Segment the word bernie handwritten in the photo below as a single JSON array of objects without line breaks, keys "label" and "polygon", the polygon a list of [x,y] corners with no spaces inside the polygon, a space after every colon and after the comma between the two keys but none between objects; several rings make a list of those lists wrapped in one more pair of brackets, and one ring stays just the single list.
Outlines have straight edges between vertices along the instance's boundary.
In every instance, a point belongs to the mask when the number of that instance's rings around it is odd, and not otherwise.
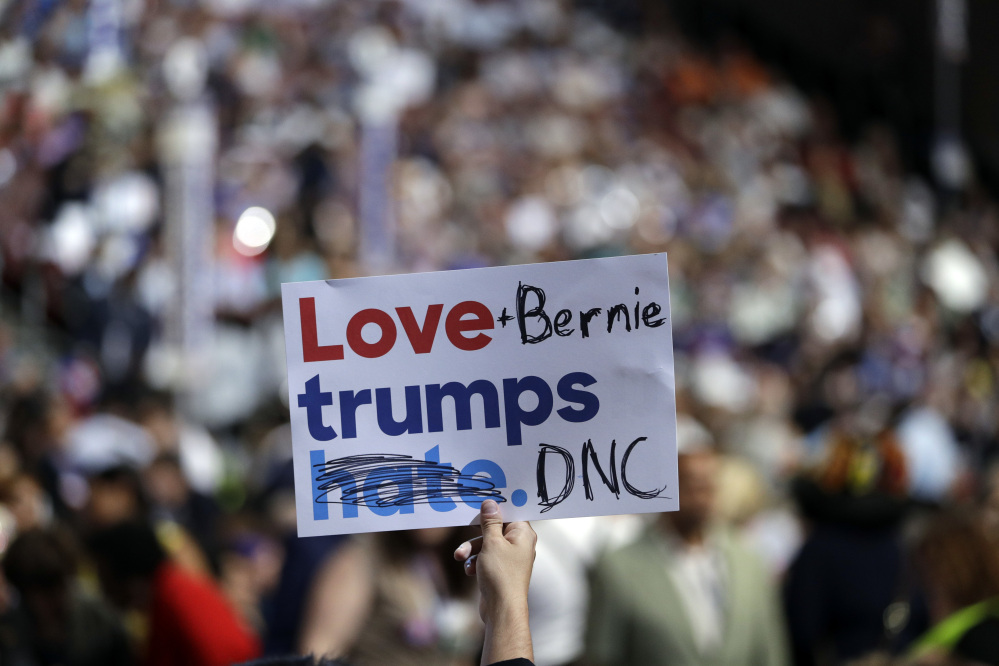
[{"label": "word bernie handwritten", "polygon": [[[553,330],[558,337],[569,337],[577,330],[572,328],[573,316],[572,310],[565,308],[558,310],[553,319],[545,310],[547,297],[545,291],[539,287],[520,283],[517,290],[516,303],[517,320],[522,344],[536,344],[551,338]],[[633,331],[632,320],[636,330],[643,324],[649,328],[657,328],[666,322],[665,317],[658,316],[663,312],[661,306],[654,301],[647,304],[640,310],[640,300],[634,303],[634,318],[633,321],[628,306],[622,303],[609,307],[606,312],[606,333],[613,332],[615,323],[623,321],[625,331],[629,332]],[[602,307],[579,310],[579,328],[582,339],[590,337],[590,325],[592,320],[601,315]],[[532,294],[535,300],[534,307],[527,309],[528,299]],[[640,289],[635,287],[635,296],[639,295]],[[507,315],[504,309],[500,321]],[[533,327],[529,325],[528,320],[534,320]]]}]

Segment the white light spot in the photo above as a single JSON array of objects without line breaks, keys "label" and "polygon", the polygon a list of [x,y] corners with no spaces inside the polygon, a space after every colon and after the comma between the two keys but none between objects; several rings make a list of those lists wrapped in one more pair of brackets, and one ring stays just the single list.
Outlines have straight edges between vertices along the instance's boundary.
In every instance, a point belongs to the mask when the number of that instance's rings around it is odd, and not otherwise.
[{"label": "white light spot", "polygon": [[274,216],[266,209],[259,207],[250,207],[242,213],[237,222],[233,235],[233,244],[236,250],[245,256],[257,256],[266,249],[273,238],[276,228],[276,222]]},{"label": "white light spot", "polygon": [[602,198],[600,204],[600,213],[605,222],[612,228],[619,230],[628,229],[633,226],[638,217],[640,210],[640,202],[633,192],[622,186],[617,186],[608,191]]},{"label": "white light spot", "polygon": [[921,272],[922,279],[932,288],[942,303],[953,311],[964,313],[973,312],[983,306],[988,299],[989,287],[988,273],[979,258],[962,242],[956,239],[945,241],[929,252],[923,264]]},{"label": "white light spot", "polygon": [[95,232],[90,208],[84,204],[74,202],[64,204],[60,209],[50,229],[47,257],[54,261],[65,275],[78,275],[86,267],[97,244],[97,237]]},{"label": "white light spot", "polygon": [[505,222],[507,237],[516,248],[526,251],[539,251],[553,241],[558,231],[558,226],[554,211],[545,199],[535,196],[521,197],[509,207],[506,215]]}]

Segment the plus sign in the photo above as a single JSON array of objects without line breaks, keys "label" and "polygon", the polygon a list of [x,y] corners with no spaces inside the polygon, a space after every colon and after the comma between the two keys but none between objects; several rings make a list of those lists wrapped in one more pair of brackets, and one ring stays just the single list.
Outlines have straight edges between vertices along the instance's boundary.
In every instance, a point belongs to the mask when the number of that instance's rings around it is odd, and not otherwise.
[{"label": "plus sign", "polygon": [[515,317],[507,315],[507,309],[503,308],[501,316],[497,318],[497,321],[501,323],[504,329],[508,321],[512,321]]}]

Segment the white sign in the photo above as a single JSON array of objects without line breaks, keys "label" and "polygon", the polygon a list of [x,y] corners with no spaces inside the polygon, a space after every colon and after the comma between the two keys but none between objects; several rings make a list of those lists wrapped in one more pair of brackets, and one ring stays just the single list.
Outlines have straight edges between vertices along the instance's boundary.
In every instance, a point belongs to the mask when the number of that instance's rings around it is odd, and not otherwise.
[{"label": "white sign", "polygon": [[501,502],[506,520],[525,520],[677,510],[677,492],[674,376],[666,254],[625,257],[396,276],[294,283],[282,285],[299,536],[308,536],[470,524],[485,497]]}]

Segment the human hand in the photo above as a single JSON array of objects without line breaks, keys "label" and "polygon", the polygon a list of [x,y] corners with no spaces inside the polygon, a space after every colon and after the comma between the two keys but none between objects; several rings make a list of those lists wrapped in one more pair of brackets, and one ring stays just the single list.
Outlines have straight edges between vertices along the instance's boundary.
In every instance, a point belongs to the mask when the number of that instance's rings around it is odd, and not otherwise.
[{"label": "human hand", "polygon": [[537,535],[528,522],[515,522],[504,526],[498,504],[492,500],[484,500],[480,509],[481,536],[461,544],[454,553],[455,560],[463,561],[466,574],[477,578],[480,595],[480,615],[486,626],[486,638],[483,653],[483,663],[490,663],[518,657],[534,659],[528,624],[527,594],[534,560]]}]

